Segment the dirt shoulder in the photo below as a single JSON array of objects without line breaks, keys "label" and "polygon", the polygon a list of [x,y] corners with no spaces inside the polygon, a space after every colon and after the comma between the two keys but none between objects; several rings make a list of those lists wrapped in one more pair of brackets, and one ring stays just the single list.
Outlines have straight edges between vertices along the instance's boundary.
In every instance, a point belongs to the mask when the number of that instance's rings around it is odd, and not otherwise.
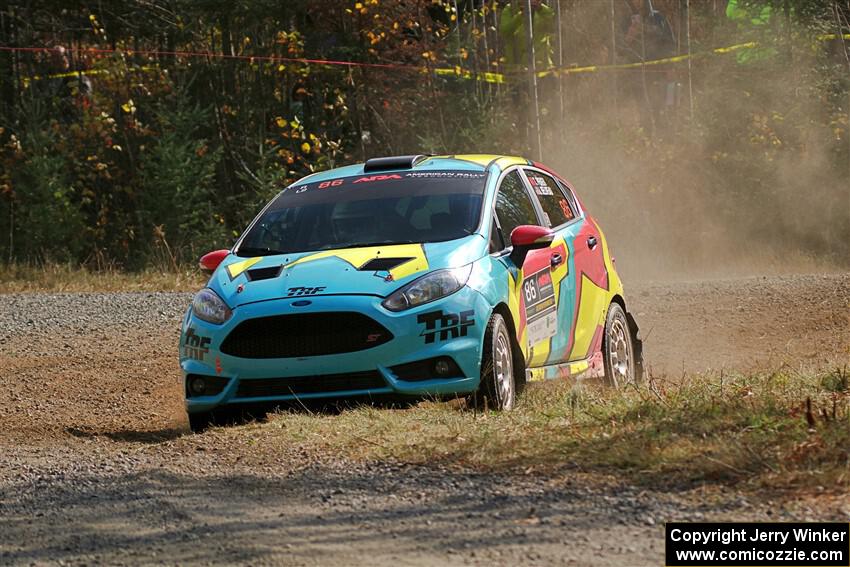
[{"label": "dirt shoulder", "polygon": [[[850,501],[839,495],[821,496],[813,484],[811,500],[790,501],[781,494],[750,496],[732,486],[707,484],[677,489],[629,484],[615,474],[587,474],[577,462],[552,471],[482,472],[444,464],[420,465],[376,461],[364,462],[311,450],[308,436],[300,445],[277,442],[272,428],[292,426],[287,419],[211,430],[201,435],[185,435],[176,353],[177,327],[190,295],[175,293],[6,295],[0,309],[0,477],[0,564],[28,564],[34,562],[111,563],[396,564],[496,564],[659,565],[663,551],[662,522],[674,520],[725,519],[848,519]],[[847,361],[850,344],[850,275],[760,278],[636,285],[626,291],[645,335],[648,364],[656,374],[716,370],[732,372],[762,368],[826,369]]]}]

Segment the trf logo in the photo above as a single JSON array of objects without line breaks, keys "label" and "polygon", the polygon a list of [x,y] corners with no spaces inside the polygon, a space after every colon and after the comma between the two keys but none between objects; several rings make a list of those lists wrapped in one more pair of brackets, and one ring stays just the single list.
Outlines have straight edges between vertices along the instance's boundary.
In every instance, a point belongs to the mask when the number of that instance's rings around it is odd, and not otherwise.
[{"label": "trf logo", "polygon": [[425,330],[419,335],[425,337],[424,342],[427,344],[434,343],[439,334],[439,341],[443,341],[460,336],[467,336],[468,328],[474,325],[474,310],[463,311],[458,314],[447,313],[445,314],[440,310],[421,314],[417,318],[417,323],[425,323]]},{"label": "trf logo", "polygon": [[183,350],[184,352],[184,356],[195,360],[203,361],[206,355],[209,351],[209,345],[211,341],[211,337],[203,337],[195,334],[195,330],[191,327],[186,331]]},{"label": "trf logo", "polygon": [[296,287],[288,288],[287,298],[288,297],[305,296],[318,294],[325,290],[327,286],[311,287],[305,287],[300,286]]}]

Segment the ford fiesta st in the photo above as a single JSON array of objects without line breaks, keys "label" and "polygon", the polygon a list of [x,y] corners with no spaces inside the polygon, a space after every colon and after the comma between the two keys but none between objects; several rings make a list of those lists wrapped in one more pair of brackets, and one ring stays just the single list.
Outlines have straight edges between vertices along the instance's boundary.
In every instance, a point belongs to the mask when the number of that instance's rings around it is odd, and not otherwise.
[{"label": "ford fiesta st", "polygon": [[193,427],[206,422],[215,409],[326,397],[415,396],[466,396],[493,409],[511,410],[525,381],[596,376],[614,387],[640,378],[642,347],[603,233],[565,180],[543,165],[519,158],[482,155],[388,157],[310,175],[285,189],[264,208],[232,248],[209,253],[200,262],[212,274],[206,288],[196,294],[182,324],[179,360],[184,374],[186,403]]}]

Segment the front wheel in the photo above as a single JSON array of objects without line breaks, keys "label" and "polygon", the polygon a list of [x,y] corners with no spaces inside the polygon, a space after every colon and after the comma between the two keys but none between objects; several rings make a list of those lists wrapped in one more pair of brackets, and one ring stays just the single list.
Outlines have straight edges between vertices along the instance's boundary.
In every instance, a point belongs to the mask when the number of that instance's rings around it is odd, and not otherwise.
[{"label": "front wheel", "polygon": [[616,388],[621,388],[627,385],[636,383],[637,379],[634,339],[626,314],[622,307],[616,303],[611,303],[607,314],[602,346],[604,363],[604,381],[606,385]]},{"label": "front wheel", "polygon": [[190,429],[192,433],[200,433],[204,431],[209,427],[215,423],[213,412],[201,412],[199,413],[189,413],[188,416]]},{"label": "front wheel", "polygon": [[476,395],[480,406],[482,401],[491,409],[505,411],[512,410],[516,402],[517,386],[514,370],[514,357],[511,337],[504,319],[500,314],[496,313],[490,319],[485,333],[481,369],[481,384]]}]

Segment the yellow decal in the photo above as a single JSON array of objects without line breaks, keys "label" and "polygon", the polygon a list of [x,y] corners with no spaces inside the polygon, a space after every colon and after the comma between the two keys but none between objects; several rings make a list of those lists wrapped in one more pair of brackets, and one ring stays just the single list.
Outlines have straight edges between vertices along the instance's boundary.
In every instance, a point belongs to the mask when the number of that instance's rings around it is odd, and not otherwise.
[{"label": "yellow decal", "polygon": [[607,303],[604,299],[600,301],[600,295],[609,294],[606,290],[597,286],[586,276],[581,274],[581,292],[579,304],[579,308],[575,330],[575,339],[570,359],[582,358],[587,356],[594,335],[597,327],[602,321],[607,309]]},{"label": "yellow decal", "polygon": [[581,361],[545,366],[541,366],[527,369],[527,381],[532,382],[548,380],[576,380],[591,367],[587,359]]},{"label": "yellow decal", "polygon": [[546,373],[544,368],[539,367],[535,368],[529,368],[528,371],[527,381],[535,382],[538,381],[542,381],[546,379]]},{"label": "yellow decal", "polygon": [[528,165],[529,161],[521,157],[509,156],[505,156],[493,154],[460,154],[456,155],[449,155],[431,156],[420,162],[416,165],[422,165],[433,159],[453,159],[465,161],[477,164],[486,167],[492,162],[496,161],[500,168],[503,169],[513,165]]},{"label": "yellow decal", "polygon": [[428,269],[429,265],[422,244],[402,244],[400,245],[376,246],[361,248],[330,250],[308,255],[285,266],[287,269],[299,264],[310,262],[333,257],[341,259],[354,267],[359,268],[371,260],[382,257],[399,258],[411,258],[408,261],[389,270],[394,280],[399,280]]},{"label": "yellow decal", "polygon": [[623,295],[623,284],[619,277],[610,254],[605,236],[599,225],[595,223],[596,228],[599,230],[599,235],[601,242],[603,252],[603,256],[609,280],[609,304],[614,295]]},{"label": "yellow decal", "polygon": [[528,160],[518,157],[506,156],[498,159],[496,163],[503,170],[510,166],[515,165],[528,165]]},{"label": "yellow decal", "polygon": [[528,362],[528,349],[525,326],[522,329],[522,333],[519,332],[521,317],[519,305],[519,293],[517,290],[517,281],[521,282],[523,278],[521,268],[518,272],[517,279],[514,279],[510,271],[507,272],[508,278],[508,307],[514,322],[515,328],[514,330],[524,359]]},{"label": "yellow decal", "polygon": [[262,257],[255,257],[230,264],[226,268],[231,280],[235,279],[239,275],[252,266],[262,260]]},{"label": "yellow decal", "polygon": [[498,155],[484,154],[464,154],[462,155],[457,155],[451,156],[455,159],[471,162],[478,164],[485,167],[491,162],[499,157]]},{"label": "yellow decal", "polygon": [[599,226],[594,221],[594,225],[599,232],[599,238],[608,279],[608,290],[596,286],[590,279],[583,275],[581,277],[581,295],[575,333],[575,341],[569,357],[572,360],[585,358],[594,354],[589,351],[593,337],[598,325],[604,325],[608,307],[615,295],[622,295],[623,291],[622,283],[619,278],[610,255],[605,237]]},{"label": "yellow decal", "polygon": [[[569,257],[569,250],[563,238],[558,238],[550,245],[550,250],[562,250],[564,257],[562,263],[550,271],[553,283],[556,311],[560,303],[560,293],[561,283],[568,274]],[[529,364],[536,366],[545,364],[550,355],[552,336],[533,345],[533,349],[532,358]],[[569,332],[569,328],[562,326],[570,324],[559,321],[559,333]]]}]

